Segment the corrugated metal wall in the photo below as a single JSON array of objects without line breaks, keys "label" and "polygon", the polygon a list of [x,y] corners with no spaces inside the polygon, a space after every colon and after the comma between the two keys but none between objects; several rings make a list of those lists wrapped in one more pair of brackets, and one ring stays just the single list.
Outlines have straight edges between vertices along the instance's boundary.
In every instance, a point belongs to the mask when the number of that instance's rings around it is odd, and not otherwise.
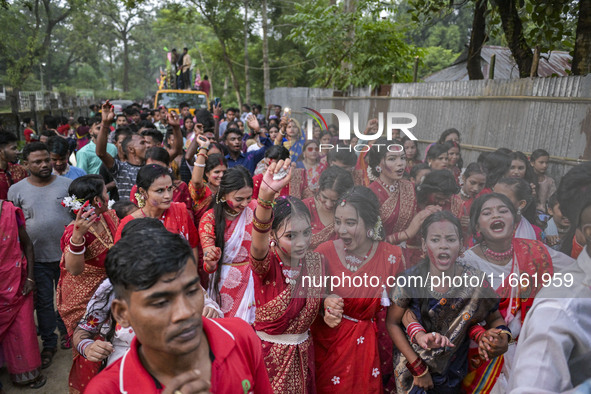
[{"label": "corrugated metal wall", "polygon": [[[398,84],[392,85],[390,97],[372,97],[368,88],[354,89],[345,97],[333,97],[333,90],[306,88],[277,88],[266,92],[266,102],[291,107],[296,118],[301,121],[309,119],[302,107],[317,109],[338,109],[347,113],[353,122],[353,112],[359,112],[359,126],[362,131],[368,119],[375,118],[381,112],[409,112],[417,117],[418,123],[412,130],[417,138],[428,141],[436,140],[443,130],[453,127],[461,131],[463,144],[474,145],[464,147],[462,154],[465,164],[475,161],[480,151],[503,147],[528,152],[541,148],[546,149],[554,157],[569,158],[573,161],[556,162],[550,168],[550,175],[558,177],[568,170],[583,154],[587,140],[586,133],[591,135],[591,75],[583,77],[576,76],[555,78],[532,78],[514,80],[470,81]],[[325,115],[327,122],[337,123],[336,117]]]}]

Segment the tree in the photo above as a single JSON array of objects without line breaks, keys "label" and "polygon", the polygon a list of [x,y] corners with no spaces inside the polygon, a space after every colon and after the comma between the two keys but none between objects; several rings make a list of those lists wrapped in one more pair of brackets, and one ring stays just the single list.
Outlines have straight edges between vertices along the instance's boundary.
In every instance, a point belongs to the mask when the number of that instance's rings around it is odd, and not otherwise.
[{"label": "tree", "polygon": [[579,3],[578,19],[576,32],[576,36],[572,66],[573,75],[584,75],[591,72],[591,0],[580,0]]},{"label": "tree", "polygon": [[287,19],[295,25],[289,37],[292,41],[306,46],[308,58],[312,59],[315,67],[308,72],[314,77],[316,86],[345,89],[351,86],[361,86],[387,84],[396,81],[412,81],[412,67],[417,51],[415,47],[406,43],[404,34],[401,28],[389,19],[381,19],[380,14],[384,9],[380,4],[367,0],[359,0],[353,8],[351,5],[331,4],[325,1],[311,1],[296,5],[297,13]]}]

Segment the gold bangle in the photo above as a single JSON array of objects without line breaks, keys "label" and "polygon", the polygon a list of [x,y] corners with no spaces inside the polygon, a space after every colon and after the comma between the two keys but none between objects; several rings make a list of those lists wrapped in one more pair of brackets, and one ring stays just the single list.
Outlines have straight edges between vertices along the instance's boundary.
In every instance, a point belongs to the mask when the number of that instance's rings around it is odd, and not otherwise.
[{"label": "gold bangle", "polygon": [[501,330],[499,334],[507,334],[509,339],[508,338],[508,343],[510,343],[514,342],[514,340],[511,332],[507,330]]},{"label": "gold bangle", "polygon": [[424,372],[422,372],[424,373],[418,376],[414,376],[418,378],[419,378],[424,376],[429,373],[429,367],[427,366]]}]

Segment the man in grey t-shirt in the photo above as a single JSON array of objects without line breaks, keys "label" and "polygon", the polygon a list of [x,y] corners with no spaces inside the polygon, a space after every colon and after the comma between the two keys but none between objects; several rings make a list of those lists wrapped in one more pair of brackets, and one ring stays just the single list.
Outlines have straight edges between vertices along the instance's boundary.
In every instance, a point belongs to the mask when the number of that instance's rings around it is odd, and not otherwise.
[{"label": "man in grey t-shirt", "polygon": [[30,173],[29,177],[11,186],[8,192],[8,200],[12,201],[14,205],[22,209],[26,220],[27,231],[33,243],[35,259],[34,266],[35,283],[37,290],[36,308],[40,334],[43,342],[42,361],[42,368],[49,366],[57,349],[57,337],[55,330],[57,324],[62,335],[66,335],[66,329],[60,317],[56,314],[54,304],[54,291],[59,280],[60,272],[59,262],[62,254],[60,246],[60,241],[65,227],[72,219],[68,210],[60,204],[63,198],[68,195],[68,190],[71,180],[64,177],[53,175],[48,148],[44,143],[34,142],[25,146],[23,150],[23,156],[28,165]]}]

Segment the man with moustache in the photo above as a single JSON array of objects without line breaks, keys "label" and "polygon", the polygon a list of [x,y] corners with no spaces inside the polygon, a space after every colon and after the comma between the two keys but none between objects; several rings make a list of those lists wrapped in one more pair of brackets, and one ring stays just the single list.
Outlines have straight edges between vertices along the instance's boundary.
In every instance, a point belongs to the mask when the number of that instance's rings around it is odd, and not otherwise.
[{"label": "man with moustache", "polygon": [[40,334],[43,342],[42,361],[42,368],[48,368],[57,349],[57,336],[55,332],[56,324],[64,337],[67,332],[64,324],[56,313],[54,305],[54,290],[59,280],[60,272],[59,264],[62,254],[60,247],[60,240],[66,225],[70,223],[72,219],[67,208],[63,207],[60,203],[67,194],[71,180],[62,176],[52,175],[52,169],[49,150],[46,145],[40,142],[32,142],[23,148],[23,160],[29,168],[30,176],[11,186],[8,192],[8,200],[12,201],[15,206],[21,208],[25,216],[27,232],[34,246],[34,283],[37,289],[36,309]]},{"label": "man with moustache", "polygon": [[116,321],[123,327],[132,327],[136,334],[126,355],[105,369],[90,382],[86,393],[93,394],[123,392],[130,394],[169,393],[272,393],[262,355],[261,343],[249,325],[239,318],[211,319],[202,317],[204,302],[204,291],[200,284],[196,263],[189,244],[177,234],[170,233],[164,229],[147,229],[139,233],[131,233],[122,238],[108,253],[105,264],[107,273],[116,293],[110,309]]}]

